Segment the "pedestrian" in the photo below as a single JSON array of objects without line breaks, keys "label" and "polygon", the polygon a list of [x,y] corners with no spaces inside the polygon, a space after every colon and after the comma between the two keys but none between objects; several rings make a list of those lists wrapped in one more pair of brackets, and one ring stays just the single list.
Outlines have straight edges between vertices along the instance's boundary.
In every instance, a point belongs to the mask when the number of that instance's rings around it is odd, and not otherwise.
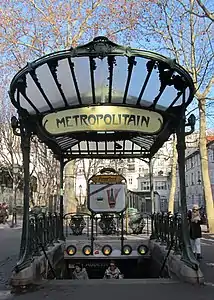
[{"label": "pedestrian", "polygon": [[73,279],[78,280],[85,280],[89,279],[88,276],[86,269],[82,267],[82,265],[77,263],[76,265],[75,263],[75,270],[73,272]]},{"label": "pedestrian", "polygon": [[200,209],[198,205],[193,205],[192,210],[191,209],[188,213],[189,226],[190,232],[190,240],[193,252],[198,260],[202,258],[201,253],[201,239],[202,235],[201,226],[202,223],[200,213],[199,211]]},{"label": "pedestrian", "polygon": [[106,270],[104,275],[104,279],[122,279],[123,277],[123,276],[120,271],[118,267],[116,265],[114,261],[111,261],[109,266]]}]

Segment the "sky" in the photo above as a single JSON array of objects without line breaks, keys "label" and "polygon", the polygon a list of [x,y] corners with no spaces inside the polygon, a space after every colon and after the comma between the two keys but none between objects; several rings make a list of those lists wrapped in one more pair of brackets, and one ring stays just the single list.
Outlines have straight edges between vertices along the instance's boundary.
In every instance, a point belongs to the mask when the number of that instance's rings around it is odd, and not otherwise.
[{"label": "sky", "polygon": [[[168,54],[164,48],[160,48],[160,42],[158,39],[154,39],[152,35],[144,37],[143,33],[148,31],[145,31],[144,25],[143,23],[139,25],[141,26],[137,29],[142,30],[142,33],[138,39],[135,32],[134,40],[130,43],[128,39],[126,44],[130,44],[132,47],[140,48],[138,47],[143,48],[146,50],[153,50],[159,48],[161,53],[165,55],[169,55]],[[21,42],[30,41],[30,39],[27,39],[25,36],[21,35],[22,27],[22,20],[27,21],[25,20],[29,20],[29,24],[35,18],[35,14],[29,15],[31,14],[27,14],[27,8],[23,5],[24,1],[17,1],[18,4],[17,8],[21,10],[19,12],[17,9],[16,15],[14,12],[14,18],[12,18],[12,20],[14,19],[14,23],[11,23],[10,26],[16,26],[17,30],[17,35],[19,34]],[[214,108],[212,104],[209,103],[207,109],[207,124],[209,128],[214,126],[213,116],[212,112]],[[47,36],[47,40],[49,34],[48,29],[51,33],[52,28],[50,27],[45,28],[45,23],[39,23],[37,18],[37,29],[35,29],[41,33],[38,34],[41,34],[43,29],[45,29],[45,32],[43,32],[43,36],[45,33]],[[141,12],[143,17],[142,20],[145,20],[145,24],[149,24],[148,20],[149,16],[148,16],[147,12],[142,10],[139,14],[136,14],[136,18]],[[35,27],[31,24],[25,28],[26,32],[26,36],[30,36],[28,30],[33,30],[34,28]],[[180,26],[178,18],[178,16],[174,16],[175,31],[178,30],[176,26]],[[71,33],[74,34],[80,25],[80,20],[78,17],[76,23],[76,27],[72,28],[72,31],[74,28],[75,32]],[[197,104],[195,100],[189,107],[188,109],[189,111],[197,107]],[[121,41],[123,41],[123,44],[126,43],[126,36],[123,36],[123,32],[122,34],[118,36]],[[15,22],[18,12],[21,15],[19,16],[21,20],[17,26]],[[119,15],[118,18],[122,18],[117,20],[117,24],[118,23],[123,21],[122,16],[124,19],[124,17],[123,13],[120,17]],[[95,35],[103,34],[103,27],[101,30],[96,33],[95,31]],[[57,21],[59,25],[60,25],[63,19],[58,16],[58,20]],[[212,2],[213,1],[209,0],[205,2],[208,4],[208,7],[211,6]],[[62,1],[53,1],[57,6],[58,7],[61,2]],[[60,30],[66,30],[65,26],[58,26]],[[196,109],[194,112],[196,116],[197,119],[198,116],[198,112]],[[162,23],[160,19],[158,25],[162,26]],[[5,0],[1,3],[10,3]],[[213,91],[212,92],[210,96],[212,97],[214,96]],[[41,38],[45,41],[45,35]],[[10,35],[10,28],[8,28],[8,32]],[[54,44],[54,39],[50,42]],[[10,11],[14,10],[11,6]],[[100,8],[99,13],[103,12]],[[89,24],[92,25],[92,23],[90,20]],[[37,5],[40,1],[36,1]],[[73,14],[72,17],[75,17],[75,14]],[[67,4],[67,1],[63,2]],[[104,3],[108,1],[103,1],[103,3]],[[49,49],[48,53],[49,51],[50,53],[50,47]],[[171,3],[171,0],[168,1]],[[137,10],[134,12],[137,13]],[[4,12],[3,10],[3,14],[5,14]],[[10,55],[12,55],[11,53],[10,51]],[[49,1],[46,2],[49,3]],[[186,1],[183,2],[186,3]],[[60,8],[59,11],[61,11]],[[19,49],[21,49],[20,46]],[[35,52],[34,55],[36,54]],[[198,122],[197,125],[198,127]]]}]

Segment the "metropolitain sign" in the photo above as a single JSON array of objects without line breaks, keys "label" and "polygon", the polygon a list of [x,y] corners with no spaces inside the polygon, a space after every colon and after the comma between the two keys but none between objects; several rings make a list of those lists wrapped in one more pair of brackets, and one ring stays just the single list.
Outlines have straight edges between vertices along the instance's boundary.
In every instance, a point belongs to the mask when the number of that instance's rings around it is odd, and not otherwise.
[{"label": "metropolitain sign", "polygon": [[43,118],[42,123],[47,132],[53,135],[63,134],[75,132],[96,131],[131,131],[140,132],[148,134],[154,134],[161,130],[163,123],[163,119],[161,115],[156,112],[138,108],[127,107],[117,106],[93,106],[89,107],[84,107],[65,110],[53,113],[47,115]]}]

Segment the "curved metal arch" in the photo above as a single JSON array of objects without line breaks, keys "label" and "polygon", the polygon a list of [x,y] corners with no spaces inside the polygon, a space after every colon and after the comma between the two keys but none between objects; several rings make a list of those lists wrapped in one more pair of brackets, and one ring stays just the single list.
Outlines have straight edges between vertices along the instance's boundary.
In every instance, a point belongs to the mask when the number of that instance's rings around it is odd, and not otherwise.
[{"label": "curved metal arch", "polygon": [[151,51],[141,50],[122,46],[114,43],[110,41],[104,37],[97,37],[91,42],[85,45],[79,46],[75,48],[68,50],[64,50],[48,54],[28,64],[14,76],[11,82],[10,86],[10,90],[9,94],[12,102],[17,109],[21,109],[18,103],[15,99],[14,93],[15,93],[17,87],[17,83],[21,80],[23,76],[27,74],[46,63],[55,61],[59,61],[66,58],[84,57],[101,58],[101,59],[108,56],[121,56],[129,58],[130,57],[136,57],[150,59],[156,62],[160,63],[164,63],[168,65],[170,69],[175,71],[184,78],[186,83],[190,90],[189,97],[184,105],[186,106],[191,102],[194,96],[194,84],[191,77],[186,70],[182,67],[174,60],[168,58],[164,56]]}]

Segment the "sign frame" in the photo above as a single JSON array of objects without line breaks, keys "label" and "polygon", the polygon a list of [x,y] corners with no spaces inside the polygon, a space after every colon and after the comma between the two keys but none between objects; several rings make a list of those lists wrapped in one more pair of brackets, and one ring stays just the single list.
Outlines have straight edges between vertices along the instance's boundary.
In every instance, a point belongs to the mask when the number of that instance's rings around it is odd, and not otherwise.
[{"label": "sign frame", "polygon": [[[116,131],[129,132],[138,132],[145,134],[153,135],[158,133],[162,130],[164,123],[164,117],[159,112],[142,108],[138,108],[129,106],[109,105],[94,105],[90,106],[86,106],[70,108],[56,112],[50,113],[44,116],[41,121],[43,129],[50,135],[57,136],[73,133],[94,132]],[[107,111],[104,114],[103,111]]]},{"label": "sign frame", "polygon": [[123,182],[121,181],[125,181],[125,178],[120,174],[97,174],[93,175],[90,179],[94,184],[99,184],[97,183],[104,184],[119,184]]},{"label": "sign frame", "polygon": [[119,211],[117,210],[111,209],[107,211],[108,210],[102,210],[104,211],[98,210],[100,211],[96,211],[91,207],[90,194],[90,186],[106,185],[104,184],[89,184],[88,187],[88,198],[87,205],[90,212],[95,215],[98,214],[112,214],[110,213],[116,214],[120,214],[126,211],[128,205],[127,192],[127,188],[125,183],[121,183],[119,184],[105,184],[110,188],[112,186],[123,186],[124,188],[124,190],[125,204],[123,209]]}]

